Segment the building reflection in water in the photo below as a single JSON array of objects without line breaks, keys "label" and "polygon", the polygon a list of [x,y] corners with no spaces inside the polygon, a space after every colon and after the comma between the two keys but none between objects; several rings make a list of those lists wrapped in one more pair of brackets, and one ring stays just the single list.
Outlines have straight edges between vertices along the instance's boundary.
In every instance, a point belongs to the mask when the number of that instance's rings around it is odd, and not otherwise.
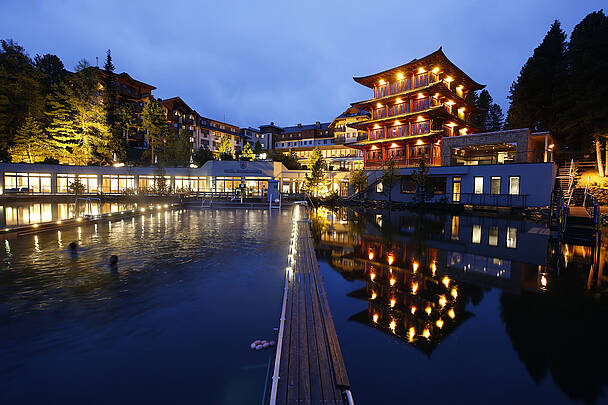
[{"label": "building reflection in water", "polygon": [[441,215],[373,211],[362,214],[343,209],[332,212],[323,209],[313,220],[319,256],[326,256],[330,265],[348,280],[365,280],[365,287],[347,295],[366,301],[367,308],[349,318],[380,330],[413,346],[430,356],[435,348],[466,320],[474,315],[474,308],[467,304],[480,304],[486,289],[500,289],[500,315],[513,347],[534,381],[538,383],[550,372],[557,386],[571,398],[592,402],[601,397],[608,382],[608,371],[600,365],[608,361],[608,327],[604,321],[608,315],[606,267],[606,246],[577,246],[562,244],[551,238],[550,230],[540,224],[508,218]]}]

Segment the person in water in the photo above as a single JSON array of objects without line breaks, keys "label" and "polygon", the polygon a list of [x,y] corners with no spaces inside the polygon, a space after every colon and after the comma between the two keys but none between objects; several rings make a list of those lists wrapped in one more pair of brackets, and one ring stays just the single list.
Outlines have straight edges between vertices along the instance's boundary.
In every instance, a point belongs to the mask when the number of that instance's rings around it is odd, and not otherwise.
[{"label": "person in water", "polygon": [[70,241],[69,247],[72,252],[75,252],[78,248],[78,243],[76,241],[72,241],[71,243]]},{"label": "person in water", "polygon": [[116,255],[111,255],[110,258],[109,265],[113,273],[114,272],[118,272],[117,264],[118,262],[118,256]]}]

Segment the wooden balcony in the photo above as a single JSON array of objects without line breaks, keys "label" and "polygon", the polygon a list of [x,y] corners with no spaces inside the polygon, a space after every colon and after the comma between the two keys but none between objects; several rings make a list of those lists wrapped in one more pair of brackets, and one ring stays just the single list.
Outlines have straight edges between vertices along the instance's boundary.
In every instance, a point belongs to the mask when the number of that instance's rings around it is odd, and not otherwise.
[{"label": "wooden balcony", "polygon": [[[407,159],[399,159],[395,160],[395,168],[408,168],[417,167],[420,163],[421,160],[423,160],[427,166],[441,166],[441,157],[414,157]],[[365,161],[365,169],[374,170],[381,170],[386,167],[387,161]]]}]

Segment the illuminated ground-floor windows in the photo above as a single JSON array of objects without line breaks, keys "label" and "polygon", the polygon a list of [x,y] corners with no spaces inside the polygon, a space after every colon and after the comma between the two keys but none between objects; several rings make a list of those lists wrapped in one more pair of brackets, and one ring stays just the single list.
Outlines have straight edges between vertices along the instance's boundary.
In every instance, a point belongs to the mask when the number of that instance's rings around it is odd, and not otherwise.
[{"label": "illuminated ground-floor windows", "polygon": [[67,193],[71,192],[70,185],[75,182],[77,177],[81,183],[84,187],[84,194],[98,193],[99,190],[98,177],[97,175],[86,175],[64,174],[57,174],[57,193]]},{"label": "illuminated ground-floor windows", "polygon": [[51,193],[51,173],[10,173],[8,172],[4,174],[4,189],[14,191],[26,191],[34,193]]}]

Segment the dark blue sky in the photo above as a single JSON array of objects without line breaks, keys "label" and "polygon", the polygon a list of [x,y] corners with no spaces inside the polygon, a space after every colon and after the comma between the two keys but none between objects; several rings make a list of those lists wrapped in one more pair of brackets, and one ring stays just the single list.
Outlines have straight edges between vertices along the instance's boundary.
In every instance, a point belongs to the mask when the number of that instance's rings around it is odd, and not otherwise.
[{"label": "dark blue sky", "polygon": [[605,1],[586,0],[432,1],[288,1],[141,1],[67,1],[3,0],[0,7],[3,22],[0,26],[0,38],[12,38],[31,54],[56,53],[71,70],[80,58],[87,58],[93,65],[97,55],[102,65],[106,49],[111,48],[117,72],[125,71],[135,78],[156,86],[155,95],[162,98],[180,96],[202,115],[244,126],[256,126],[272,121],[282,126],[331,120],[355,101],[369,98],[371,91],[353,81],[352,77],[374,73],[428,54],[441,46],[448,57],[475,80],[486,85],[494,99],[506,110],[508,89],[523,64],[542,39],[554,19],[559,19],[567,34],[588,13],[606,5]]}]

